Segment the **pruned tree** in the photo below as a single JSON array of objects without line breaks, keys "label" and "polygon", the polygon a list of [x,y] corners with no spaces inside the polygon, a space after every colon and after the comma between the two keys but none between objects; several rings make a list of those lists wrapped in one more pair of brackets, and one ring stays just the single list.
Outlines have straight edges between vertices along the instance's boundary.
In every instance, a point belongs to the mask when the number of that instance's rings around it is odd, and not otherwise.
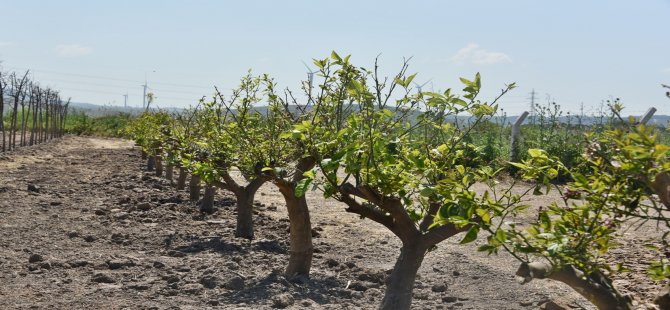
[{"label": "pruned tree", "polygon": [[[326,195],[344,203],[347,211],[376,222],[389,229],[402,243],[400,253],[389,279],[381,309],[409,309],[416,275],[427,252],[442,241],[461,233],[466,233],[461,243],[473,242],[481,228],[491,226],[491,219],[502,210],[501,201],[489,198],[488,194],[478,195],[471,187],[477,182],[490,183],[496,173],[480,160],[476,148],[463,140],[472,127],[458,129],[446,122],[447,115],[468,112],[474,117],[473,127],[495,113],[497,97],[491,104],[476,99],[481,85],[478,74],[474,80],[461,79],[465,85],[463,97],[452,94],[450,89],[442,93],[412,93],[410,86],[415,75],[406,76],[407,60],[399,72],[392,80],[379,75],[377,62],[374,69],[369,71],[351,64],[348,57],[341,57],[333,52],[330,59],[314,61],[324,75],[332,69],[345,88],[342,92],[328,95],[321,106],[317,97],[315,109],[333,111],[320,116],[329,119],[346,119],[345,125],[334,122],[329,126],[294,125],[293,133],[310,145],[323,179],[316,178],[316,170],[305,174],[310,178],[298,186],[302,188],[314,182]],[[346,112],[347,102],[357,107],[355,111]],[[511,85],[502,91],[501,96],[515,86]]]}]

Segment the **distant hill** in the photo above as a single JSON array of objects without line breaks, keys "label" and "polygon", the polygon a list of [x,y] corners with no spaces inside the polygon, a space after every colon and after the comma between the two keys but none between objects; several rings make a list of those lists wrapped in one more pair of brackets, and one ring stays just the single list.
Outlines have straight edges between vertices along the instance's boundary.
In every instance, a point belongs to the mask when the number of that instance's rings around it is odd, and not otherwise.
[{"label": "distant hill", "polygon": [[[81,112],[93,117],[121,113],[127,113],[133,115],[139,115],[145,110],[137,107],[129,107],[105,105],[101,105],[89,103],[77,102],[71,102],[70,107],[72,111]],[[654,115],[648,123],[667,128],[670,124],[670,116],[666,115]],[[493,122],[511,124],[516,121],[518,115],[504,117],[495,117],[490,120]],[[599,123],[601,121],[598,117],[588,116],[584,116],[580,122],[584,125],[591,125]],[[449,117],[452,121],[456,120],[460,123],[466,123],[473,120],[471,116],[463,115]],[[578,124],[579,120],[576,116],[568,117],[563,115],[560,119],[562,123]],[[164,108],[160,109],[176,113],[183,112],[183,108]],[[260,113],[265,114],[268,109],[264,106],[255,107]],[[523,122],[526,124],[531,123],[533,118],[529,117]],[[9,104],[6,104],[5,113],[11,110]],[[7,98],[6,102],[12,101]],[[640,118],[636,114],[635,118]],[[295,111],[295,107],[291,110]],[[605,117],[604,121],[608,120]],[[536,117],[535,121],[538,121]]]},{"label": "distant hill", "polygon": [[[75,102],[71,102],[70,107],[73,111],[82,112],[90,116],[101,116],[120,113],[125,113],[133,115],[138,115],[145,111],[144,109],[136,107],[110,106],[112,105],[99,105],[88,103]],[[163,110],[167,110],[173,112],[179,112],[183,110],[179,108],[167,108]]]}]

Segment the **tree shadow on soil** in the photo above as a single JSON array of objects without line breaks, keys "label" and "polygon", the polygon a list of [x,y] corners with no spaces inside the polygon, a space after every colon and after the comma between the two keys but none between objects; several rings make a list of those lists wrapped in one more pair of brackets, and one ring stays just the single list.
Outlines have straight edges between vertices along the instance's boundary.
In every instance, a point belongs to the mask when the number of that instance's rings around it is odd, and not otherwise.
[{"label": "tree shadow on soil", "polygon": [[302,278],[298,278],[290,280],[284,277],[280,272],[274,271],[267,276],[250,284],[244,289],[223,294],[220,298],[231,304],[241,304],[239,303],[254,304],[265,303],[274,296],[285,293],[289,293],[297,300],[309,299],[318,304],[324,304],[333,303],[337,298],[344,284],[331,277],[327,278],[317,274],[313,274],[310,279]]},{"label": "tree shadow on soil", "polygon": [[287,254],[288,250],[286,244],[277,240],[272,240],[264,239],[252,242],[249,246],[232,243],[225,240],[220,236],[203,238],[201,237],[193,237],[191,243],[174,248],[174,250],[184,253],[192,254],[209,251],[224,254],[230,254],[234,253],[239,254],[244,254],[250,251],[266,252],[272,254]]},{"label": "tree shadow on soil", "polygon": [[224,240],[220,237],[210,237],[203,239],[198,239],[193,241],[189,244],[175,248],[177,251],[190,254],[202,252],[207,251],[222,253],[243,253],[247,252],[243,247],[237,244],[230,243]]}]

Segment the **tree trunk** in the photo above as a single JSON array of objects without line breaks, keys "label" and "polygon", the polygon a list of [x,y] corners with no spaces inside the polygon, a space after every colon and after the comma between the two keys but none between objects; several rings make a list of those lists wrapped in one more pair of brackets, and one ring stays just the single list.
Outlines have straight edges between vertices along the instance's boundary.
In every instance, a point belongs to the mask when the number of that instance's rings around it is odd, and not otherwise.
[{"label": "tree trunk", "polygon": [[169,152],[167,152],[166,162],[165,169],[165,177],[172,185],[173,177],[173,158],[174,160],[173,154],[170,150]]},{"label": "tree trunk", "polygon": [[146,151],[142,150],[141,151],[141,159],[145,160],[146,158],[147,160],[148,155]]},{"label": "tree trunk", "polygon": [[204,213],[211,214],[214,212],[214,199],[216,191],[216,189],[213,185],[207,184],[206,184],[203,198],[200,205],[200,212]]},{"label": "tree trunk", "polygon": [[155,158],[154,156],[148,156],[147,161],[147,171],[154,171],[156,163]]},{"label": "tree trunk", "polygon": [[189,185],[190,193],[190,200],[194,202],[200,199],[200,177],[196,175],[192,175],[190,181]]},{"label": "tree trunk", "polygon": [[555,270],[550,264],[542,262],[534,262],[530,263],[522,263],[516,273],[516,276],[521,277],[524,283],[530,282],[533,279],[539,279],[546,278],[562,282],[568,285],[595,305],[598,309],[605,310],[628,310],[632,309],[630,300],[620,294],[611,284],[611,280],[601,273],[596,271],[588,275],[572,266],[568,265],[559,270]]},{"label": "tree trunk", "polygon": [[397,260],[393,270],[387,281],[387,285],[385,293],[380,309],[387,310],[399,310],[410,309],[412,298],[412,293],[417,273],[426,254],[426,250],[414,243],[403,245],[401,252]]},{"label": "tree trunk", "polygon": [[172,185],[173,178],[173,174],[174,168],[171,163],[168,163],[166,166],[165,171],[165,177]]},{"label": "tree trunk", "polygon": [[156,176],[160,176],[159,177],[163,175],[163,166],[162,159],[160,155],[156,155],[155,157],[156,169]]},{"label": "tree trunk", "polygon": [[183,167],[179,167],[179,174],[176,187],[177,190],[184,190],[187,176],[187,172],[185,168]]},{"label": "tree trunk", "polygon": [[240,190],[240,192],[236,194],[237,206],[236,204],[237,218],[236,229],[235,236],[241,238],[252,239],[254,238],[253,221],[253,203],[255,191],[251,193],[245,190]]},{"label": "tree trunk", "polygon": [[286,278],[292,278],[298,276],[309,276],[309,272],[311,268],[313,249],[310,217],[305,196],[300,197],[296,197],[295,192],[295,184],[289,182],[282,184],[277,184],[286,202],[290,224],[290,237],[289,262],[285,272]]}]

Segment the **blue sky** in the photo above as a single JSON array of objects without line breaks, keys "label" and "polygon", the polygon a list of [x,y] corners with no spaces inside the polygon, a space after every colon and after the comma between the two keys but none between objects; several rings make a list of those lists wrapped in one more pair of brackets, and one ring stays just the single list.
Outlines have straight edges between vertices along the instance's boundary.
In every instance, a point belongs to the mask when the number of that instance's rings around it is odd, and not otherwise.
[{"label": "blue sky", "polygon": [[670,0],[610,1],[394,1],[203,1],[75,1],[0,0],[2,27],[0,34],[0,60],[5,70],[31,69],[36,80],[62,90],[63,95],[79,102],[122,105],[125,92],[130,106],[141,106],[142,83],[146,77],[159,106],[185,106],[195,103],[200,96],[211,94],[213,85],[226,89],[233,88],[250,67],[255,73],[269,73],[282,85],[297,91],[307,74],[301,60],[327,57],[332,49],[341,54],[352,54],[352,62],[369,68],[379,53],[383,70],[390,74],[399,68],[403,57],[412,57],[410,71],[419,73],[417,80],[421,82],[431,79],[433,89],[460,88],[458,77],[472,77],[477,71],[482,74],[485,99],[493,97],[507,83],[516,82],[519,87],[501,101],[501,107],[513,115],[528,108],[531,89],[535,89],[538,103],[546,103],[549,97],[568,111],[579,113],[581,102],[587,114],[597,109],[602,100],[618,97],[625,103],[629,114],[641,114],[653,105],[663,114],[670,114],[670,102],[660,84],[670,84]]}]

